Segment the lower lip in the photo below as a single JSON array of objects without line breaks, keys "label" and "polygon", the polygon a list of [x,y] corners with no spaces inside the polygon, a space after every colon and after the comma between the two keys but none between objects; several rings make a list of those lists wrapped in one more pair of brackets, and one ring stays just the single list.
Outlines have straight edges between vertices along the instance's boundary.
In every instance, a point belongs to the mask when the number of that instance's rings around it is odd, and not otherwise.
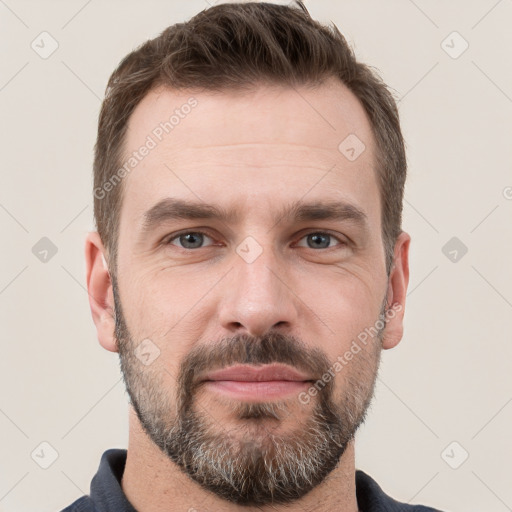
[{"label": "lower lip", "polygon": [[264,381],[260,382],[234,381],[206,381],[204,384],[210,389],[233,398],[255,400],[268,399],[280,397],[292,394],[297,394],[312,384],[306,381]]}]

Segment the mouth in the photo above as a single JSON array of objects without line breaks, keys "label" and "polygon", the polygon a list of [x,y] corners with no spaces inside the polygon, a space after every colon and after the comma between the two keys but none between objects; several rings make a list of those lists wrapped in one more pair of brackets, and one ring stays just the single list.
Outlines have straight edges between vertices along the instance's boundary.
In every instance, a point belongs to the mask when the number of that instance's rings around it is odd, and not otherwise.
[{"label": "mouth", "polygon": [[228,397],[249,401],[260,401],[298,393],[311,385],[314,380],[312,376],[300,372],[289,366],[278,364],[259,366],[239,365],[208,373],[204,378],[202,382],[208,389]]}]

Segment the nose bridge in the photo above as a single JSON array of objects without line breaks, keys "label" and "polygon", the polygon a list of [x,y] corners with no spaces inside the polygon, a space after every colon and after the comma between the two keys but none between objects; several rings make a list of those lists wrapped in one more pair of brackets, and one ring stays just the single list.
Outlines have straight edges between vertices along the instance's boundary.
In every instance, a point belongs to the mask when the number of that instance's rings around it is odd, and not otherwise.
[{"label": "nose bridge", "polygon": [[274,250],[271,242],[272,236],[265,236],[265,242],[261,243],[252,237],[248,237],[236,248],[233,260],[234,267],[221,300],[220,316],[223,327],[231,331],[243,329],[253,336],[259,336],[276,327],[291,326],[297,318],[296,306],[293,294],[286,285],[286,277],[285,266]]},{"label": "nose bridge", "polygon": [[247,301],[251,301],[260,302],[270,307],[272,303],[263,303],[264,300],[276,300],[281,293],[282,283],[275,274],[279,275],[279,263],[271,246],[268,244],[260,249],[255,244],[255,242],[248,241],[241,244],[237,249],[236,268],[241,287],[244,291],[244,296]]}]

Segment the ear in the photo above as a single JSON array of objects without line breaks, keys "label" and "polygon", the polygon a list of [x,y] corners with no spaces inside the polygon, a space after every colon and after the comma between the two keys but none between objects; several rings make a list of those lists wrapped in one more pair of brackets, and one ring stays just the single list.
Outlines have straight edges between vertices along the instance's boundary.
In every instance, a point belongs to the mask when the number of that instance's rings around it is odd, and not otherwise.
[{"label": "ear", "polygon": [[409,270],[408,257],[409,253],[410,237],[406,232],[402,231],[395,244],[394,253],[394,259],[389,278],[387,294],[387,304],[390,309],[386,317],[387,321],[381,348],[388,349],[395,347],[400,341],[403,335],[403,319],[405,311],[405,303],[406,295],[409,279]]},{"label": "ear", "polygon": [[89,232],[86,237],[85,244],[86,278],[89,297],[89,302],[93,320],[95,324],[99,341],[102,347],[112,352],[118,352],[115,336],[114,303],[113,296],[112,285],[105,257],[106,252],[98,232]]}]

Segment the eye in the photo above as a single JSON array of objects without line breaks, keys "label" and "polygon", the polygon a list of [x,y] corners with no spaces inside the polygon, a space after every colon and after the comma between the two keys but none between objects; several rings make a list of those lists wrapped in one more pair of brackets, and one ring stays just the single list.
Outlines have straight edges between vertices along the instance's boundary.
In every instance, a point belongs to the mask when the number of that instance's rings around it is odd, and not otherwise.
[{"label": "eye", "polygon": [[177,245],[172,242],[175,240],[180,241],[178,247],[185,249],[194,249],[201,248],[203,242],[205,238],[212,240],[207,234],[201,231],[189,231],[187,232],[183,232],[174,236],[171,238],[167,239],[166,244]]},{"label": "eye", "polygon": [[[176,234],[165,241],[165,244],[178,246],[183,249],[188,249],[190,250],[203,248],[204,246],[205,239],[214,240],[203,231],[187,231]],[[326,232],[316,231],[304,235],[300,240],[306,239],[307,248],[318,249],[330,249],[336,246],[345,246],[348,244],[338,237]],[[330,244],[335,241],[338,243],[334,245]],[[298,244],[296,245],[304,247],[304,245]]]},{"label": "eye", "polygon": [[334,240],[338,242],[337,246],[338,245],[343,246],[347,243],[335,236],[331,234],[324,232],[311,232],[311,233],[304,235],[301,240],[306,238],[308,244],[308,248],[319,249],[328,249],[334,246],[329,246],[330,242]]}]

